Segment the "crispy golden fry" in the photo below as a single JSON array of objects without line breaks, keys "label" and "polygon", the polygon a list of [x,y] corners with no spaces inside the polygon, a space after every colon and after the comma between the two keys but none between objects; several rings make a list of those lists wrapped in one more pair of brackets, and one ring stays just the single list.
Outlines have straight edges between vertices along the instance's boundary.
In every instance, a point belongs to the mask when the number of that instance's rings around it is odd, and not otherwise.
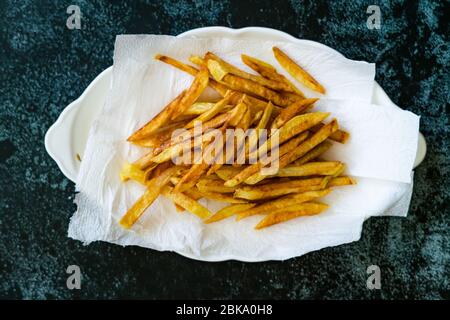
[{"label": "crispy golden fry", "polygon": [[220,180],[212,179],[208,179],[202,178],[204,179],[200,179],[196,185],[200,192],[204,192],[209,193],[207,192],[228,193],[234,193],[236,189],[236,188],[232,187],[228,187],[224,186],[224,184],[223,180],[219,179]]},{"label": "crispy golden fry", "polygon": [[336,177],[331,179],[328,184],[327,187],[332,187],[350,185],[355,185],[357,184],[355,179],[352,178],[347,176],[344,176],[340,177]]},{"label": "crispy golden fry", "polygon": [[291,92],[279,91],[279,94],[284,98],[292,103],[305,99],[305,98],[295,93]]},{"label": "crispy golden fry", "polygon": [[[199,71],[199,70],[192,66],[183,63],[177,60],[167,56],[161,55],[156,55],[155,58],[156,59],[170,65],[187,73],[193,76],[196,76]],[[209,86],[210,86],[215,90],[222,96],[224,96],[227,90],[227,88],[223,85],[219,83],[212,79],[209,82]]]},{"label": "crispy golden fry", "polygon": [[268,215],[262,220],[258,223],[255,229],[260,229],[276,224],[293,219],[297,217],[315,215],[320,213],[327,209],[329,206],[325,204],[321,203],[305,203],[298,207],[296,211],[292,211],[288,210],[283,212],[275,212]]},{"label": "crispy golden fry", "polygon": [[188,172],[184,175],[180,181],[175,187],[175,192],[182,192],[196,185],[197,182],[200,178],[207,170],[209,166],[207,163],[199,163],[201,164],[196,164],[192,165]]},{"label": "crispy golden fry", "polygon": [[293,77],[299,82],[303,84],[307,87],[311,89],[320,93],[325,94],[325,88],[307,72],[296,63],[287,55],[278,48],[273,46],[273,52],[276,59],[285,70]]},{"label": "crispy golden fry", "polygon": [[217,201],[222,202],[232,203],[233,204],[248,203],[248,201],[244,199],[236,198],[231,195],[223,193],[213,192],[203,192],[199,190],[199,191],[205,199],[206,198]]},{"label": "crispy golden fry", "polygon": [[122,182],[126,181],[130,179],[134,180],[144,185],[146,181],[145,172],[135,165],[130,163],[126,162],[123,166],[120,173],[120,178]]},{"label": "crispy golden fry", "polygon": [[[329,138],[334,141],[345,144],[348,139],[349,139],[350,135],[348,132],[341,130],[337,130],[337,131],[332,133]],[[323,123],[319,123],[310,129],[312,132],[316,132],[325,125]]]},{"label": "crispy golden fry", "polygon": [[172,111],[170,119],[172,120],[176,119],[180,115],[184,113],[199,97],[208,85],[209,77],[208,69],[201,67],[200,71],[196,75],[190,87],[183,96],[177,107]]},{"label": "crispy golden fry", "polygon": [[186,115],[200,115],[214,107],[214,105],[217,103],[207,102],[196,102],[190,106],[184,113]]},{"label": "crispy golden fry", "polygon": [[282,127],[283,125],[297,115],[304,112],[306,110],[318,100],[318,99],[314,98],[312,99],[307,99],[299,100],[293,103],[281,111],[279,115],[276,117],[271,126],[271,128],[275,128],[274,129]]},{"label": "crispy golden fry", "polygon": [[230,179],[240,172],[243,169],[241,168],[234,167],[230,165],[225,165],[216,171],[216,173],[222,180],[226,181]]},{"label": "crispy golden fry", "polygon": [[259,123],[260,120],[263,114],[263,110],[259,110],[255,112],[252,120],[251,125],[253,125]]},{"label": "crispy golden fry", "polygon": [[140,140],[153,133],[158,129],[167,123],[170,119],[174,111],[182,100],[185,94],[186,94],[186,90],[181,93],[164,108],[160,113],[131,135],[127,140],[130,141]]},{"label": "crispy golden fry", "polygon": [[267,125],[270,120],[273,110],[273,104],[270,102],[268,102],[267,106],[264,110],[260,119],[252,135],[250,135],[247,145],[246,151],[247,157],[248,159],[248,154],[250,154],[255,151],[257,151],[255,149],[257,146],[258,142],[261,138],[262,133],[261,129],[265,129]]},{"label": "crispy golden fry", "polygon": [[329,161],[327,162],[311,162],[296,166],[288,166],[280,169],[276,175],[276,176],[281,177],[297,177],[319,175],[332,176],[337,174],[338,172],[342,172],[344,166],[341,162],[335,161]]},{"label": "crispy golden fry", "polygon": [[294,180],[286,182],[267,183],[260,186],[246,186],[236,189],[234,196],[240,198],[250,200],[254,200],[272,198],[281,196],[293,193],[300,193],[324,189],[328,185],[329,177],[323,178],[314,178],[298,180]]},{"label": "crispy golden fry", "polygon": [[195,127],[194,126],[195,122],[198,121],[201,123],[207,121],[211,119],[221,112],[229,103],[232,97],[235,93],[228,91],[224,98],[215,104],[212,108],[195,118],[191,121],[184,127],[189,128]]},{"label": "crispy golden fry", "polygon": [[256,206],[250,209],[243,211],[237,215],[237,219],[235,220],[240,220],[244,218],[258,214],[266,214],[276,210],[285,208],[289,206],[310,201],[325,196],[332,191],[329,189],[323,189],[325,190],[312,191],[290,195],[285,196],[278,199],[266,202]]},{"label": "crispy golden fry", "polygon": [[144,138],[139,140],[131,141],[133,144],[138,145],[144,147],[150,147],[154,148],[159,146],[166,141],[170,140],[174,131],[178,129],[182,128],[186,125],[188,121],[184,120],[186,121],[181,121],[170,124],[160,128],[153,133],[148,136]]},{"label": "crispy golden fry", "polygon": [[304,164],[310,161],[314,160],[331,148],[332,144],[332,143],[326,140],[315,147],[300,158],[291,164],[295,166]]},{"label": "crispy golden fry", "polygon": [[[278,136],[279,145],[280,144],[288,140],[294,136],[309,129],[329,116],[330,113],[324,112],[316,112],[314,113],[309,113],[296,116],[288,121],[280,128],[273,134]],[[272,139],[268,139],[263,145],[258,148],[258,156],[260,157],[272,148],[271,143]],[[254,156],[253,154],[248,157]]]},{"label": "crispy golden fry", "polygon": [[186,210],[198,216],[199,218],[204,219],[210,216],[211,212],[196,201],[185,194],[180,192],[175,192],[174,189],[166,185],[162,190],[162,194],[167,197],[171,200],[178,205],[182,207]]},{"label": "crispy golden fry", "polygon": [[242,62],[258,73],[267,78],[272,80],[286,83],[300,98],[305,98],[303,92],[299,89],[283,75],[278,73],[276,69],[271,65],[259,59],[242,54],[241,57]]},{"label": "crispy golden fry", "polygon": [[[257,173],[262,168],[269,164],[272,160],[270,156],[266,161],[260,161],[252,165],[248,166],[231,179],[225,182],[225,186],[232,187],[237,186],[248,178]],[[291,141],[283,145],[279,148],[278,156],[282,155],[286,155],[293,151],[291,150],[296,147],[300,142],[307,138],[308,134],[307,132],[304,132]]]},{"label": "crispy golden fry", "polygon": [[223,70],[218,62],[214,60],[208,60],[207,65],[210,72],[214,79],[219,82],[234,90],[252,95],[258,96],[268,100],[280,106],[286,106],[290,104],[289,99],[283,97],[278,93],[255,82],[232,74],[230,74]]},{"label": "crispy golden fry", "polygon": [[[278,151],[278,156],[279,158],[295,149],[298,145],[308,137],[309,133],[307,132],[303,132],[303,133],[293,138],[281,146]],[[253,185],[259,182],[267,177],[269,177],[269,175],[264,175],[260,172],[257,172],[246,179],[245,178],[245,183],[248,184]]]},{"label": "crispy golden fry", "polygon": [[184,194],[188,195],[188,196],[197,201],[198,200],[204,197],[202,193],[196,188],[191,188],[193,189],[189,189],[185,191],[184,190]]},{"label": "crispy golden fry", "polygon": [[[223,60],[214,54],[209,52],[204,56],[207,61],[210,59],[214,60],[220,65],[221,69],[226,74],[230,73],[240,77],[246,79],[253,81],[261,85],[274,90],[281,90],[289,92],[293,92],[293,89],[288,85],[285,82],[275,81],[259,76],[248,73],[234,66]],[[200,62],[197,58],[196,61]]]},{"label": "crispy golden fry", "polygon": [[126,213],[121,219],[119,223],[126,229],[130,228],[139,218],[144,212],[153,202],[157,198],[161,191],[161,188],[165,186],[170,180],[171,176],[175,175],[181,168],[173,166],[163,171],[159,176],[154,178],[147,183],[147,190],[135,203]]},{"label": "crispy golden fry", "polygon": [[219,221],[225,219],[242,211],[247,210],[255,206],[257,204],[252,203],[249,203],[245,204],[236,204],[225,207],[220,210],[203,222],[208,223],[210,223]]}]

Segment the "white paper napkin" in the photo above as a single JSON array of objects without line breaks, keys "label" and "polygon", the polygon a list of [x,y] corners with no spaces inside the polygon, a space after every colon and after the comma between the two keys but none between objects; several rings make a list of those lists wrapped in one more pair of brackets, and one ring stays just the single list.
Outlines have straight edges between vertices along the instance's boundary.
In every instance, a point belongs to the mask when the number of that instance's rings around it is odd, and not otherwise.
[{"label": "white paper napkin", "polygon": [[[125,245],[137,245],[158,250],[172,250],[197,259],[210,260],[238,259],[248,261],[283,260],[325,247],[359,240],[363,221],[370,216],[388,214],[403,216],[407,213],[412,185],[410,177],[417,146],[419,118],[412,113],[385,106],[370,105],[374,80],[374,65],[347,59],[334,52],[307,41],[295,44],[281,42],[241,41],[226,39],[183,39],[167,36],[119,36],[116,41],[112,89],[102,112],[91,129],[77,181],[77,211],[72,218],[69,227],[69,236],[87,243],[99,240]],[[172,203],[160,196],[130,231],[122,229],[117,222],[145,189],[133,182],[121,183],[118,174],[124,161],[136,159],[144,151],[125,142],[128,136],[158,112],[169,101],[190,84],[192,77],[152,58],[157,53],[166,54],[186,62],[190,54],[202,55],[209,50],[244,69],[239,54],[244,53],[270,62],[286,75],[273,57],[271,49],[275,44],[305,66],[328,91],[317,105],[317,109],[329,111],[338,118],[340,125],[351,133],[351,138],[346,145],[335,144],[326,156],[346,162],[348,174],[357,176],[358,185],[338,188],[322,200],[330,205],[330,209],[317,216],[300,218],[259,231],[252,229],[261,217],[256,216],[237,222],[231,219],[207,225],[191,214],[177,212]],[[224,205],[212,201],[200,200],[213,212]],[[305,93],[309,96],[315,95],[305,89]]]}]

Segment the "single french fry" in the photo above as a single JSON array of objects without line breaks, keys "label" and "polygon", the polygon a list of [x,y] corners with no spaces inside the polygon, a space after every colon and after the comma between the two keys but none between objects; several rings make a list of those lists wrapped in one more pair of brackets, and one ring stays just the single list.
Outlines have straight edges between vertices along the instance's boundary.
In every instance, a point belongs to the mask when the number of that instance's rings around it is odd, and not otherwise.
[{"label": "single french fry", "polygon": [[166,126],[162,127],[143,139],[131,141],[131,143],[144,147],[149,147],[153,148],[157,147],[166,141],[170,140],[174,131],[178,129],[183,128],[187,123],[187,121],[179,121],[181,122],[176,122]]},{"label": "single french fry", "polygon": [[[346,143],[350,136],[351,135],[347,132],[339,129],[337,131],[332,133],[329,138],[330,139],[337,142],[344,144]],[[322,123],[320,123],[314,126],[310,129],[312,132],[316,132],[325,125]]]},{"label": "single french fry", "polygon": [[273,80],[286,83],[288,85],[292,88],[293,92],[297,93],[298,96],[302,98],[306,98],[305,97],[302,91],[298,89],[295,85],[284,76],[278,73],[274,67],[268,63],[256,58],[243,54],[241,54],[241,58],[242,62],[258,73],[267,78]]},{"label": "single french fry", "polygon": [[216,81],[225,85],[233,90],[249,94],[258,96],[268,100],[280,106],[286,106],[290,104],[290,102],[288,99],[284,98],[278,93],[255,82],[226,72],[220,65],[217,61],[211,59],[207,61],[207,65],[210,72]]},{"label": "single french fry", "polygon": [[321,203],[305,203],[298,207],[296,211],[292,211],[288,210],[283,212],[277,212],[269,214],[256,225],[255,229],[260,229],[276,224],[296,218],[302,216],[309,216],[318,214],[326,210],[329,206],[325,204]]},{"label": "single french fry", "polygon": [[331,179],[327,185],[327,187],[332,187],[350,185],[355,185],[357,184],[356,180],[350,177],[346,176],[341,176],[343,177],[336,177]]},{"label": "single french fry", "polygon": [[199,97],[208,85],[209,77],[208,69],[203,67],[202,67],[195,77],[190,87],[183,96],[177,107],[171,114],[170,119],[172,120],[176,119],[179,115],[183,114]]},{"label": "single french fry", "polygon": [[320,93],[325,94],[325,88],[315,79],[307,72],[302,68],[287,55],[277,47],[273,47],[273,52],[276,59],[285,70],[293,77],[298,81],[306,86],[311,89]]},{"label": "single french fry", "polygon": [[207,192],[226,193],[234,193],[236,189],[236,188],[232,187],[228,187],[224,186],[224,184],[223,180],[219,179],[220,180],[202,178],[198,181],[196,185],[198,189],[202,192],[209,193]]},{"label": "single french fry", "polygon": [[210,109],[192,120],[184,127],[189,128],[195,127],[194,126],[195,122],[199,122],[202,123],[210,120],[222,111],[229,103],[232,97],[235,93],[228,91],[226,95]]},{"label": "single french fry", "polygon": [[153,118],[143,126],[132,134],[132,135],[128,137],[127,141],[133,141],[142,139],[151,134],[164,125],[169,121],[174,111],[180,103],[185,95],[186,94],[186,90],[181,93],[166,106],[158,115]]},{"label": "single french fry", "polygon": [[271,128],[278,128],[282,127],[285,123],[292,119],[296,115],[301,113],[307,109],[317,101],[318,99],[314,98],[312,99],[307,99],[299,100],[293,103],[284,109],[280,111],[280,113],[275,119],[272,123]]},{"label": "single french fry", "polygon": [[206,208],[200,204],[196,201],[185,194],[180,192],[175,192],[174,189],[166,185],[162,190],[162,194],[171,200],[178,205],[182,207],[186,210],[198,216],[199,218],[204,219],[210,216],[211,212]]},{"label": "single french fry", "polygon": [[240,212],[237,216],[236,220],[240,220],[244,218],[258,214],[266,214],[276,210],[285,208],[289,206],[310,201],[325,196],[331,192],[331,189],[326,189],[322,190],[316,191],[311,191],[290,195],[285,196],[274,200],[265,202],[247,210]]},{"label": "single french fry", "polygon": [[276,175],[278,177],[293,177],[312,176],[316,175],[323,176],[332,176],[337,174],[335,173],[341,172],[344,166],[341,162],[335,161],[328,161],[324,162],[311,162],[296,166],[288,166],[280,169]]},{"label": "single french fry", "polygon": [[277,197],[293,193],[301,193],[309,191],[314,191],[324,189],[327,185],[329,178],[313,178],[309,179],[299,180],[294,180],[287,182],[268,183],[260,186],[246,186],[236,189],[234,196],[238,198],[249,200],[257,200]]},{"label": "single french fry", "polygon": [[241,168],[234,167],[230,165],[225,165],[216,171],[217,176],[219,176],[222,180],[226,181],[230,179],[237,174],[243,169]]},{"label": "single french fry", "polygon": [[[280,128],[274,134],[278,136],[278,140],[280,144],[288,140],[294,136],[309,129],[329,116],[330,113],[326,112],[316,112],[314,113],[308,113],[296,116],[288,121]],[[271,149],[271,143],[272,139],[267,139],[263,145],[258,148],[257,153],[260,158],[262,155],[267,153],[267,151]],[[253,156],[255,155],[250,154],[249,157]]]},{"label": "single french fry", "polygon": [[234,66],[220,58],[216,55],[209,51],[205,56],[206,61],[207,60],[211,59],[216,61],[220,66],[222,70],[223,70],[227,73],[233,74],[242,78],[250,80],[255,82],[261,85],[274,90],[283,90],[289,92],[293,92],[292,88],[284,82],[276,81],[246,72]]},{"label": "single french fry", "polygon": [[211,223],[219,221],[225,219],[242,211],[247,210],[255,206],[257,204],[251,203],[248,203],[244,204],[236,204],[225,207],[220,210],[203,222],[207,223]]},{"label": "single french fry", "polygon": [[[225,182],[225,186],[232,187],[237,186],[248,178],[257,173],[262,168],[269,164],[273,160],[270,156],[266,161],[260,161],[254,164],[248,166],[236,175],[231,179]],[[287,155],[291,153],[293,148],[295,148],[301,141],[305,140],[308,136],[308,132],[304,132],[291,141],[281,146],[278,151],[278,156],[282,157]],[[277,145],[273,147],[278,147]]]},{"label": "single french fry", "polygon": [[145,192],[125,214],[120,221],[120,225],[127,229],[131,227],[139,218],[150,205],[151,205],[161,192],[161,188],[165,186],[169,182],[170,178],[181,168],[173,166],[164,171],[158,176],[154,178],[147,183],[147,189]]},{"label": "single french fry", "polygon": [[199,190],[203,197],[209,199],[221,202],[225,202],[233,204],[248,203],[247,199],[236,198],[229,194],[224,193],[212,192],[203,192]]},{"label": "single french fry", "polygon": [[184,113],[186,115],[200,115],[214,107],[214,105],[217,103],[207,102],[196,102],[190,106]]},{"label": "single french fry", "polygon": [[321,143],[312,149],[303,156],[292,163],[293,166],[301,165],[313,160],[314,160],[331,148],[332,144],[332,143],[326,140]]},{"label": "single french fry", "polygon": [[140,169],[135,165],[134,165],[127,162],[122,166],[122,168],[120,172],[120,178],[122,182],[126,181],[130,179],[134,180],[142,184],[145,184],[145,175],[144,171]]},{"label": "single french fry", "polygon": [[[188,65],[170,57],[163,55],[159,54],[155,56],[155,59],[170,65],[195,77],[199,71],[198,69],[192,66]],[[208,84],[211,87],[216,91],[222,96],[224,96],[227,90],[227,87],[219,83],[212,79],[211,78]]]}]

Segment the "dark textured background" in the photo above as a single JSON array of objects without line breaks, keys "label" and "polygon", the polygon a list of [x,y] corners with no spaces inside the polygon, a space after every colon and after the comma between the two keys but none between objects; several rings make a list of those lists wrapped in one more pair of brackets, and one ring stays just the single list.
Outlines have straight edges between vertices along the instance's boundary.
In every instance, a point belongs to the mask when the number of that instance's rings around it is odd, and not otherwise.
[{"label": "dark textured background", "polygon": [[[449,1],[217,1],[142,1],[117,5],[107,1],[0,1],[0,286],[0,297],[33,299],[78,298],[273,298],[277,299],[334,298],[410,298],[449,299],[449,268],[450,246],[449,219],[449,59]],[[99,243],[85,246],[66,237],[69,218],[76,209],[73,203],[74,186],[59,170],[44,148],[44,134],[65,107],[80,95],[95,76],[111,64],[115,35],[126,33],[178,34],[189,29],[211,25],[222,25],[236,28],[248,26],[267,26],[287,32],[296,37],[318,41],[337,49],[349,58],[377,63],[377,80],[395,103],[422,116],[421,129],[428,141],[428,156],[415,173],[415,189],[408,218],[373,218],[366,222],[361,241],[326,249],[287,261],[250,264],[237,262],[205,263],[190,260],[173,253]],[[66,267],[71,264],[79,265],[83,274],[82,289],[71,291],[66,288]],[[372,264],[380,265],[382,274],[382,290],[369,291],[366,287],[366,267]],[[70,31],[65,27],[68,4],[79,4],[82,14],[82,29]],[[369,4],[380,4],[382,16],[382,30],[368,30],[366,9]]]}]

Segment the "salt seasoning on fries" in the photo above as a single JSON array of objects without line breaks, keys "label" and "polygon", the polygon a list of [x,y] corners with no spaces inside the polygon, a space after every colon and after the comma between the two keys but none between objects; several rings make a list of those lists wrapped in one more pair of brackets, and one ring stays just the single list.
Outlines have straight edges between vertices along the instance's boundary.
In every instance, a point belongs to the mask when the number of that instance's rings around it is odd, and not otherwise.
[{"label": "salt seasoning on fries", "polygon": [[[337,160],[322,160],[323,154],[332,147],[333,142],[345,143],[349,138],[349,134],[340,128],[336,119],[325,121],[330,113],[312,112],[316,98],[308,98],[288,79],[268,63],[244,54],[240,56],[244,64],[257,74],[241,70],[210,51],[203,56],[192,56],[188,59],[195,67],[164,55],[155,55],[156,59],[189,74],[194,77],[191,85],[174,98],[160,113],[128,137],[128,141],[138,147],[147,148],[147,153],[132,163],[126,162],[120,172],[122,182],[132,180],[146,187],[146,191],[123,216],[119,223],[125,228],[131,228],[160,194],[173,202],[178,211],[185,210],[197,216],[206,223],[215,223],[233,216],[238,220],[257,215],[264,215],[254,229],[261,229],[299,217],[320,214],[329,207],[319,200],[335,188],[355,184],[354,178],[342,175],[345,170],[345,164]],[[326,89],[297,63],[278,48],[274,47],[273,52],[276,59],[285,70],[302,85],[324,94]],[[203,198],[230,204],[214,214],[197,201]],[[198,101],[207,86],[213,88],[222,97],[212,102]],[[176,161],[185,152],[189,152],[181,164]],[[238,129],[243,136],[236,135]]]}]

